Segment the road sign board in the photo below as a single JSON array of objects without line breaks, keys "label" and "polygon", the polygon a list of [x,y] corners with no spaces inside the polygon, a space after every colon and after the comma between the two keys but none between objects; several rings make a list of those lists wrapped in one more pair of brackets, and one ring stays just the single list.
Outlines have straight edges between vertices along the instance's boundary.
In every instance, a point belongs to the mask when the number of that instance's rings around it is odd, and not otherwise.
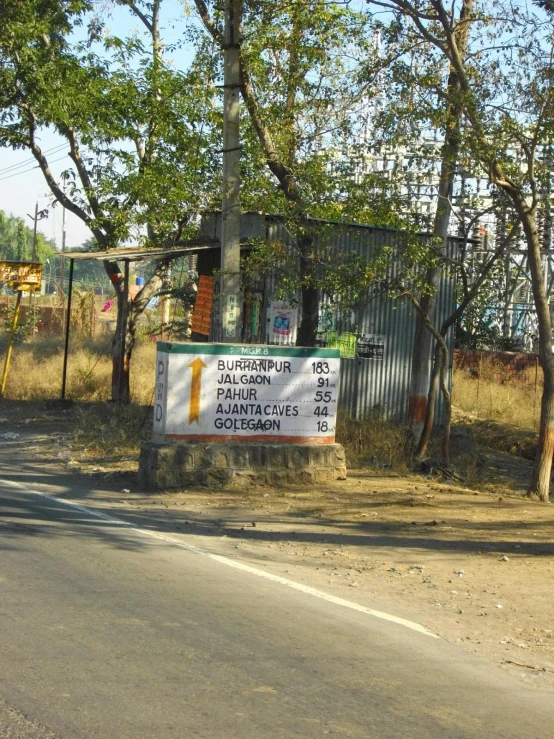
[{"label": "road sign board", "polygon": [[158,441],[177,439],[189,441],[222,442],[286,441],[292,443],[334,443],[340,368],[339,350],[249,345],[204,344],[159,342],[157,346],[155,403],[154,408],[154,439]]},{"label": "road sign board", "polygon": [[0,282],[4,282],[16,290],[31,291],[39,290],[41,286],[42,274],[42,264],[30,262],[4,261],[0,261]]}]

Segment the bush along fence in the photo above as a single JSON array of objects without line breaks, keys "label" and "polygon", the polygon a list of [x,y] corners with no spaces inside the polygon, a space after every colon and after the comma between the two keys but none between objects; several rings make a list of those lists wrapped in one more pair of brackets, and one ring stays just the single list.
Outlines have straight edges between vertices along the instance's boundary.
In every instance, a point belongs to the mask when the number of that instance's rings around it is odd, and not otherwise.
[{"label": "bush along fence", "polygon": [[543,374],[537,354],[528,353],[478,350],[468,350],[454,349],[454,367],[459,370],[465,370],[473,377],[504,383],[512,381],[528,385],[542,386]]},{"label": "bush along fence", "polygon": [[[19,338],[29,335],[62,335],[64,330],[66,305],[62,302],[57,306],[46,306],[35,303],[20,306],[19,332]],[[94,294],[83,291],[76,293],[74,306],[71,311],[71,322],[73,331],[85,336],[93,336],[96,330],[98,321],[98,312],[94,303]],[[14,301],[0,300],[0,333],[7,332],[15,305]]]}]

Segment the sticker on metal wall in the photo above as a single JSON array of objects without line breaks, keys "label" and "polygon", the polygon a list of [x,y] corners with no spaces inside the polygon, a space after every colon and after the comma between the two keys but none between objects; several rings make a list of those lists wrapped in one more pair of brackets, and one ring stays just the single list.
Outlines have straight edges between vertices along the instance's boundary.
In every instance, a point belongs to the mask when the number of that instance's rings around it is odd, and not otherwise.
[{"label": "sticker on metal wall", "polygon": [[384,349],[385,337],[381,335],[369,334],[358,334],[357,349],[357,357],[360,359],[364,359],[380,361],[384,361]]}]

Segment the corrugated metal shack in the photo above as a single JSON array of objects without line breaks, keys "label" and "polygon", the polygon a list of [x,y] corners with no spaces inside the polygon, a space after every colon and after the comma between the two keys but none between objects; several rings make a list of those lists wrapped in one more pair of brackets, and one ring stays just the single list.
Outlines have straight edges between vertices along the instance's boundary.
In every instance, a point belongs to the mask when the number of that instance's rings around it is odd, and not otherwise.
[{"label": "corrugated metal shack", "polygon": [[[406,299],[394,299],[380,291],[366,304],[345,310],[324,295],[321,300],[318,346],[338,346],[341,350],[341,378],[340,407],[359,420],[375,412],[383,417],[401,420],[407,418],[412,345],[416,319],[413,309]],[[316,231],[316,242],[319,253],[331,260],[355,252],[370,261],[382,246],[394,246],[398,241],[398,232],[394,229],[352,224],[317,221],[325,227]],[[276,299],[276,276],[271,274],[260,279],[256,289],[260,305],[257,310],[263,319],[258,331],[249,331],[253,310],[245,305],[244,340],[248,343],[294,343],[299,307],[284,304]],[[241,219],[241,241],[246,242],[251,239],[263,239],[284,244],[293,249],[293,237],[281,218],[246,212]],[[441,281],[437,297],[437,324],[455,309],[454,279],[444,276]],[[198,272],[209,276],[221,266],[219,248],[198,254]],[[203,222],[202,235],[219,239],[221,214],[208,215]],[[281,334],[275,332],[275,318],[280,314],[282,325],[290,320],[289,333]],[[219,326],[219,301],[215,299],[212,326]],[[449,239],[449,251],[453,256],[457,248],[457,239]],[[451,331],[448,340],[450,351],[450,370],[452,363],[453,337]],[[209,338],[217,342],[220,338],[216,328]],[[437,422],[442,417],[442,404],[439,399]],[[430,237],[422,233],[421,239]]]}]

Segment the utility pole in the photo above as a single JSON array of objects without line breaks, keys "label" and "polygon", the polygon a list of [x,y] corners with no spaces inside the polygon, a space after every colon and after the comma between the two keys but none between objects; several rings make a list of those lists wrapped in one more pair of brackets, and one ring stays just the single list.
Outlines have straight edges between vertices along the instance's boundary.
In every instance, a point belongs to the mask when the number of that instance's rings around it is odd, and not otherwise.
[{"label": "utility pole", "polygon": [[[32,249],[32,254],[31,261],[36,263],[37,255],[37,236],[38,214],[38,202],[37,200],[35,207],[34,219],[30,214],[27,214],[34,222]],[[35,296],[34,292],[29,292],[29,307],[33,306],[32,312],[34,315],[34,310]],[[32,333],[34,334],[36,331],[36,322],[37,321],[33,320],[32,325]],[[18,293],[18,300],[21,301],[21,293]]]},{"label": "utility pole", "polygon": [[33,234],[32,253],[32,262],[36,262],[37,252],[37,235],[38,213],[38,200],[35,205],[34,226]]},{"label": "utility pole", "polygon": [[[63,308],[62,313],[62,325],[65,326],[70,315],[70,298],[68,295],[68,303],[66,304],[64,289],[65,281],[65,258],[62,256],[60,259],[60,291],[59,298],[61,299]],[[66,247],[66,209],[64,205],[62,205],[62,236],[61,251],[62,255],[65,251]],[[74,264],[71,259],[70,280],[72,280]],[[64,176],[63,181],[63,190],[64,196],[66,191],[66,179]],[[62,393],[62,397],[65,397],[65,380],[64,380]],[[66,356],[67,354],[67,347],[66,349]]]},{"label": "utility pole", "polygon": [[[62,234],[61,251],[62,255],[65,251],[66,245],[66,208],[62,204]],[[62,257],[60,260],[60,287],[61,295],[60,297],[64,298],[65,265],[65,259]],[[66,189],[66,180],[64,177],[63,184],[63,190],[64,196]],[[65,312],[65,299],[64,301],[64,314]]]},{"label": "utility pole", "polygon": [[39,218],[38,217],[38,200],[35,206],[35,210],[34,217],[28,213],[27,215],[34,223],[33,235],[32,250],[32,256],[31,261],[36,262],[37,235],[37,226]]},{"label": "utility pole", "polygon": [[223,140],[223,183],[221,245],[221,307],[222,329],[221,341],[227,343],[237,343],[240,339],[241,308],[240,283],[240,208],[239,203],[240,181],[240,138],[239,131],[240,109],[240,44],[242,0],[225,0],[224,61],[224,117]]}]

